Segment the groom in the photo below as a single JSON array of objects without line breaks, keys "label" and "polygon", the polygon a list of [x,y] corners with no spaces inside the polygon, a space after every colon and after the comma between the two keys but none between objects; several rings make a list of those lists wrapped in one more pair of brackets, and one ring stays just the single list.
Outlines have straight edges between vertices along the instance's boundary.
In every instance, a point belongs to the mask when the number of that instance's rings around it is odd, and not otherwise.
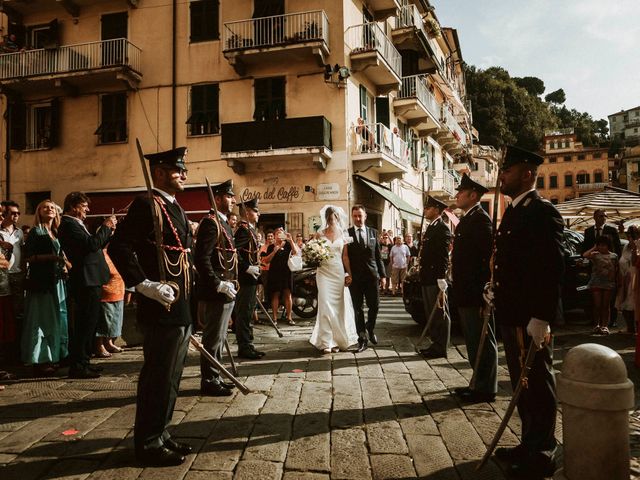
[{"label": "groom", "polygon": [[[349,234],[353,241],[347,245],[347,254],[349,259],[352,276],[349,288],[355,314],[356,327],[358,332],[358,352],[364,351],[368,346],[369,339],[374,345],[378,343],[374,332],[379,303],[379,279],[385,277],[385,270],[381,258],[377,230],[364,226],[367,215],[363,205],[354,205],[351,210],[353,226],[348,229]],[[368,318],[365,326],[363,307],[364,298],[368,307]]]}]

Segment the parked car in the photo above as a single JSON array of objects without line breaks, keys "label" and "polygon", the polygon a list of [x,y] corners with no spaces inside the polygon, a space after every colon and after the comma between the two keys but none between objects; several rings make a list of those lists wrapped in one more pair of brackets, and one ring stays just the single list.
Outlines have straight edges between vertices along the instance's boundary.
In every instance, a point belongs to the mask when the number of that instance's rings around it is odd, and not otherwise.
[{"label": "parked car", "polygon": [[[564,316],[573,315],[575,310],[581,310],[578,314],[590,311],[591,297],[587,287],[590,276],[590,263],[581,257],[581,246],[584,238],[582,233],[565,229],[563,246],[565,257],[565,280],[563,285],[562,300]],[[426,321],[421,292],[421,286],[417,269],[412,269],[408,274],[403,285],[403,300],[405,309],[418,324],[424,325]],[[457,311],[449,294],[449,309],[453,326],[457,319]],[[449,293],[455,286],[449,285]]]}]

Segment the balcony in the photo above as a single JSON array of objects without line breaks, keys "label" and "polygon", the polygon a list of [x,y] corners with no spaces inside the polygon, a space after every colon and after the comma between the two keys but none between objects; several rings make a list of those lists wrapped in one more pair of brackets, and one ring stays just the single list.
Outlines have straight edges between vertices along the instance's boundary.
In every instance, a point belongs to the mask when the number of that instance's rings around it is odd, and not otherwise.
[{"label": "balcony", "polygon": [[447,105],[442,106],[441,122],[443,127],[436,136],[437,141],[442,145],[444,149],[451,153],[456,154],[462,153],[468,147],[468,137],[466,133],[455,118],[451,113]]},{"label": "balcony", "polygon": [[73,94],[123,84],[132,89],[136,88],[142,77],[140,72],[141,50],[125,38],[64,46],[52,49],[37,49],[0,55],[0,85],[3,90],[19,93],[59,94],[61,89],[64,94]]},{"label": "balcony", "polygon": [[410,168],[410,149],[406,142],[382,123],[360,124],[351,128],[351,154],[355,170],[361,172],[373,167],[377,168],[383,179],[388,180],[394,178],[400,178],[404,173],[408,173]]},{"label": "balcony", "polygon": [[323,11],[310,11],[250,19],[225,23],[223,35],[224,55],[238,73],[244,75],[246,71],[246,67],[263,62],[275,63],[279,61],[290,62],[312,57],[316,58],[320,66],[324,65],[325,59],[329,54],[329,24],[327,14]]},{"label": "balcony", "polygon": [[402,58],[390,39],[376,23],[366,23],[349,27],[345,33],[345,39],[347,46],[350,50],[351,68],[352,72],[361,72],[377,87],[377,95],[385,95],[392,91],[400,89],[401,84]]},{"label": "balcony", "polygon": [[367,3],[368,6],[377,21],[380,21],[392,16],[396,15],[398,10],[400,9],[400,4],[399,0],[368,0]]},{"label": "balcony", "polygon": [[456,188],[459,182],[459,174],[453,170],[427,170],[427,185],[424,187],[428,189],[429,194],[435,197],[443,197],[448,199],[456,194]]},{"label": "balcony", "polygon": [[222,124],[221,129],[222,138],[221,157],[227,160],[227,164],[238,174],[243,174],[247,166],[253,165],[259,168],[266,169],[261,163],[267,162],[272,165],[279,161],[284,161],[288,163],[277,166],[278,169],[291,168],[293,161],[300,160],[303,166],[308,166],[308,161],[323,171],[326,167],[326,162],[332,155],[331,123],[323,116],[284,119]]},{"label": "balcony", "polygon": [[407,121],[408,125],[417,129],[420,136],[426,136],[438,130],[441,126],[439,121],[440,117],[440,106],[434,96],[429,90],[425,77],[421,75],[403,77],[401,90],[393,102],[394,111],[397,116],[404,117]]}]

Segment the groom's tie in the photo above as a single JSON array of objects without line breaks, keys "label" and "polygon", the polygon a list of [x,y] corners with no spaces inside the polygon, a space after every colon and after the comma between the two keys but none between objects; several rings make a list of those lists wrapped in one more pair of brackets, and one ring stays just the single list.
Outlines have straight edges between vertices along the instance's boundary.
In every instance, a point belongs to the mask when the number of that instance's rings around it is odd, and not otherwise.
[{"label": "groom's tie", "polygon": [[358,240],[360,245],[363,246],[364,246],[364,242],[362,234],[362,228],[358,228]]}]

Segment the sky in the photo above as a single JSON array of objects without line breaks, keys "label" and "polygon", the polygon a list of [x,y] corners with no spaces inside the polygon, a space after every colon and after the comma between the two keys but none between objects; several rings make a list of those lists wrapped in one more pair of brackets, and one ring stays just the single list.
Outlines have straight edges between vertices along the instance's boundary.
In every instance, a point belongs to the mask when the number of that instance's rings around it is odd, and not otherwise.
[{"label": "sky", "polygon": [[457,29],[464,61],[468,64],[484,69],[493,66],[501,66],[515,77],[534,76],[542,79],[546,87],[546,94],[563,87],[567,99],[564,105],[590,114],[596,120],[617,112],[640,106],[640,0],[430,0],[441,25]]}]

